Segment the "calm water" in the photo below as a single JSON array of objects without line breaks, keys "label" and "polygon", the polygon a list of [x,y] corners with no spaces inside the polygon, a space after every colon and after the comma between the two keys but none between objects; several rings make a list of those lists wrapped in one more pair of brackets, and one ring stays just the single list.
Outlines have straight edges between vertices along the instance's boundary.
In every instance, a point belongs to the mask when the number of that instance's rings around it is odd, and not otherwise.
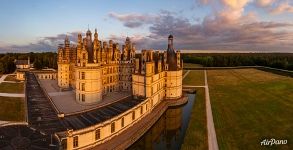
[{"label": "calm water", "polygon": [[129,146],[128,150],[178,150],[180,149],[183,142],[186,130],[187,129],[193,104],[195,99],[195,94],[188,94],[188,103],[182,106],[169,108],[151,128],[135,143],[130,147]]}]

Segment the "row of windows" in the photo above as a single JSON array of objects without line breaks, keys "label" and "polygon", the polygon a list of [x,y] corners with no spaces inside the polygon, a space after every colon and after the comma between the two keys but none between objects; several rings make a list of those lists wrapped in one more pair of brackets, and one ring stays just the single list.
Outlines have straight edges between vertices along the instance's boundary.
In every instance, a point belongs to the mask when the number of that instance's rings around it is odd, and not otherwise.
[{"label": "row of windows", "polygon": [[[101,139],[101,129],[96,129],[95,132],[95,140],[97,140]],[[78,140],[78,136],[74,136],[76,137],[73,137],[73,148],[77,148],[79,145]],[[111,124],[111,133],[114,133],[116,130],[116,124],[117,123],[113,122]],[[124,121],[124,117],[122,117],[121,120],[121,127],[124,127],[125,126]],[[132,120],[134,121],[136,117],[135,115],[135,111],[133,111],[132,114]],[[142,115],[144,113],[143,108],[143,106],[141,106],[140,109],[140,114]],[[148,110],[148,106],[146,103],[146,110]],[[65,146],[66,148],[66,144],[63,145],[62,143],[64,149]],[[66,142],[66,141],[67,140],[63,141]]]},{"label": "row of windows", "polygon": [[114,82],[118,81],[117,80],[117,76],[108,76],[107,78],[103,80],[103,84],[108,84]]},{"label": "row of windows", "polygon": [[116,73],[118,69],[118,67],[112,67],[104,69],[103,74],[107,74]]}]

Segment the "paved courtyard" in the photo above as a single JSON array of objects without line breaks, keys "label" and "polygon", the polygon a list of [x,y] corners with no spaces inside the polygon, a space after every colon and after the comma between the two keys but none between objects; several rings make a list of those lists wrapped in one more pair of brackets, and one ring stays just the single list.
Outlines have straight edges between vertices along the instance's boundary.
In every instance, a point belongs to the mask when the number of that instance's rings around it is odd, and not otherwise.
[{"label": "paved courtyard", "polygon": [[42,86],[46,91],[51,98],[58,110],[66,115],[71,115],[73,114],[85,112],[108,105],[131,96],[131,92],[114,92],[104,96],[102,101],[92,104],[89,105],[85,104],[79,104],[75,99],[75,92],[73,91],[60,91],[57,84],[57,80],[40,80]]}]

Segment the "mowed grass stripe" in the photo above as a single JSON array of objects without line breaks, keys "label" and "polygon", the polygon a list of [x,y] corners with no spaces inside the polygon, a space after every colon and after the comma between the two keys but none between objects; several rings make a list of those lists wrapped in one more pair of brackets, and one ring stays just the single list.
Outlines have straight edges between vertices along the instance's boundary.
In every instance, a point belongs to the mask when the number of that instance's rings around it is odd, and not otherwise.
[{"label": "mowed grass stripe", "polygon": [[196,92],[195,101],[192,110],[190,119],[186,133],[183,144],[182,143],[181,149],[184,150],[204,150],[208,149],[207,136],[206,116],[205,101],[205,95],[204,88],[196,88],[197,94]]},{"label": "mowed grass stripe", "polygon": [[[267,147],[260,146],[260,142],[265,138],[286,139],[289,141],[293,141],[293,124],[293,90],[293,79],[288,77],[278,75],[254,69],[237,69],[233,70],[208,70],[208,80],[210,91],[212,108],[215,125],[219,147],[221,149],[263,149]],[[271,149],[288,149],[293,144],[284,145],[272,146]]]},{"label": "mowed grass stripe", "polygon": [[24,89],[24,83],[12,83],[2,82],[0,85],[0,93],[23,93]]},{"label": "mowed grass stripe", "polygon": [[183,85],[189,85],[200,86],[204,86],[204,71],[202,70],[191,70],[187,76],[183,79]]},{"label": "mowed grass stripe", "polygon": [[23,121],[25,120],[24,117],[25,116],[24,111],[24,102],[23,98],[5,97],[1,97],[0,95],[0,120],[5,121]]}]

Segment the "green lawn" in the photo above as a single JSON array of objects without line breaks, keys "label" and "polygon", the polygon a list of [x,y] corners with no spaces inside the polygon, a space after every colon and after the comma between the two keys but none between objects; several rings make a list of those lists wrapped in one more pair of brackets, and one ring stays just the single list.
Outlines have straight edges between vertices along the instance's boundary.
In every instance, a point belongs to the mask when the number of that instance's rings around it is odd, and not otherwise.
[{"label": "green lawn", "polygon": [[185,85],[190,85],[203,86],[204,84],[204,71],[202,70],[191,70],[188,75],[184,78],[183,83]]},{"label": "green lawn", "polygon": [[188,63],[183,63],[183,68],[187,68],[185,67],[190,68],[203,67],[201,64],[196,64]]},{"label": "green lawn", "polygon": [[[254,69],[234,69],[232,70],[208,70],[208,81],[209,85],[212,109],[219,148],[224,150],[245,149],[292,149],[293,133],[293,78],[278,75]],[[268,146],[260,146],[260,142],[265,139],[288,139],[288,145]]]},{"label": "green lawn", "polygon": [[10,83],[2,82],[0,85],[0,93],[23,93],[24,88],[24,84],[22,83]]},{"label": "green lawn", "polygon": [[0,95],[0,120],[9,121],[24,121],[24,103],[23,98],[19,98],[5,97],[1,97]]},{"label": "green lawn", "polygon": [[12,81],[19,82],[19,80],[17,80],[15,75],[9,75],[3,80],[6,81]]},{"label": "green lawn", "polygon": [[181,147],[182,150],[206,150],[208,149],[207,136],[206,119],[205,100],[205,95],[204,88],[197,88],[196,90],[196,94],[195,101],[193,105],[192,113],[190,119],[184,140],[184,141]]}]

